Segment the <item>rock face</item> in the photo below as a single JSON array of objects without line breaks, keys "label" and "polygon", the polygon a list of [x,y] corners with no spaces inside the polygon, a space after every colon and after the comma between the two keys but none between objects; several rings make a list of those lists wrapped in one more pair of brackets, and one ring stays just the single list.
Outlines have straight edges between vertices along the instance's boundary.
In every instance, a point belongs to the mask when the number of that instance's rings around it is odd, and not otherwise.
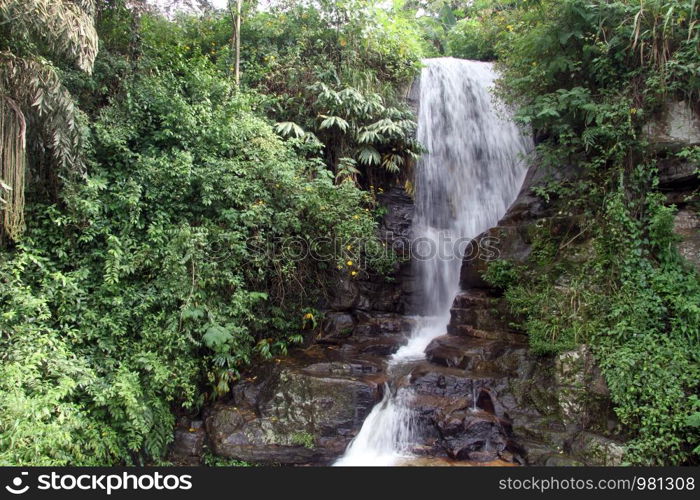
[{"label": "rock face", "polygon": [[692,144],[700,144],[700,117],[688,102],[680,101],[668,103],[663,115],[658,119],[648,124],[645,128],[645,132],[652,143],[656,143],[666,146],[677,144],[683,145]]},{"label": "rock face", "polygon": [[184,417],[179,419],[174,434],[174,440],[171,449],[170,458],[175,463],[185,465],[195,465],[199,463],[203,452],[206,435],[203,421],[199,420],[194,420]]},{"label": "rock face", "polygon": [[343,317],[337,321],[351,329],[337,336],[325,335],[307,349],[299,349],[259,370],[252,376],[236,384],[231,400],[214,405],[204,412],[209,445],[216,455],[257,463],[286,464],[329,464],[341,455],[375,404],[381,400],[387,376],[385,370],[387,356],[397,350],[404,342],[412,327],[412,318],[390,313],[375,314],[358,314],[356,322]]},{"label": "rock face", "polygon": [[[482,397],[475,395],[475,407],[481,411],[489,411],[503,423],[508,444],[503,449],[521,463],[539,465],[619,465],[624,450],[605,382],[596,365],[593,355],[586,346],[554,357],[535,356],[527,347],[527,337],[513,328],[514,318],[509,317],[505,302],[482,278],[489,261],[500,258],[523,263],[530,254],[534,231],[545,225],[553,232],[577,234],[580,222],[576,217],[564,216],[550,212],[533,193],[533,189],[550,173],[534,167],[529,173],[517,199],[498,225],[476,238],[480,254],[464,260],[461,272],[461,285],[466,291],[459,294],[454,303],[447,337],[436,339],[428,350],[429,359],[444,365],[463,368]],[[555,174],[560,178],[576,177],[577,171],[573,168],[564,168]],[[491,451],[489,460],[503,456]],[[486,347],[483,342],[493,342]]]},{"label": "rock face", "polygon": [[680,237],[679,248],[680,254],[690,263],[694,266],[696,270],[700,273],[700,213],[689,206],[680,210],[676,215],[674,221],[674,233]]}]

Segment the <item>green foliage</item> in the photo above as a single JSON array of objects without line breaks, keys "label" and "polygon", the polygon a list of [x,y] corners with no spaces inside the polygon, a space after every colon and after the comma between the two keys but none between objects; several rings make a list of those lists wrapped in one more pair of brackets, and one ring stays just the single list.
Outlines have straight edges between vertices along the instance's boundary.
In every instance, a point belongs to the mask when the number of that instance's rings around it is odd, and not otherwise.
[{"label": "green foliage", "polygon": [[[700,282],[697,274],[679,255],[673,230],[674,206],[667,206],[665,196],[658,192],[657,155],[669,155],[649,146],[641,129],[671,99],[687,99],[698,94],[698,42],[697,4],[691,0],[638,2],[631,0],[604,2],[539,0],[503,11],[497,51],[503,76],[499,93],[517,107],[520,122],[534,129],[538,137],[537,159],[544,167],[577,166],[576,177],[542,184],[536,191],[556,214],[531,231],[533,253],[525,264],[516,268],[517,278],[508,277],[505,295],[514,311],[520,314],[534,349],[539,352],[560,352],[584,342],[592,346],[605,376],[622,425],[631,432],[625,457],[630,463],[652,465],[696,462],[700,434],[688,418],[695,412],[691,395],[698,392],[700,376]],[[500,264],[486,276],[499,284],[505,265]],[[675,153],[683,160],[695,161],[692,147]]]},{"label": "green foliage", "polygon": [[496,55],[495,48],[499,32],[497,24],[480,19],[470,18],[461,19],[450,31],[447,40],[450,55],[458,58],[488,61],[495,59]]},{"label": "green foliage", "polygon": [[505,260],[498,260],[491,262],[483,276],[486,282],[495,287],[505,290],[515,284],[515,282],[519,276],[517,269],[511,261]]},{"label": "green foliage", "polygon": [[[321,2],[317,5],[281,2],[265,12],[251,12],[246,15],[242,27],[242,87],[255,90],[264,97],[258,103],[277,124],[277,131],[284,137],[302,139],[300,147],[315,157],[320,147],[324,149],[326,165],[331,169],[339,182],[349,179],[368,187],[400,174],[404,179],[410,172],[410,162],[418,149],[413,139],[415,121],[400,97],[419,70],[419,58],[423,51],[420,33],[414,21],[400,10],[390,13],[369,1],[350,0]],[[173,23],[154,16],[143,16],[143,46],[151,61],[161,69],[204,57],[213,63],[222,77],[231,78],[230,18],[221,13],[202,17],[182,16]],[[373,123],[382,130],[371,136],[364,134],[362,143],[357,136]],[[352,165],[341,158],[358,159],[361,150],[365,152],[358,164]],[[367,156],[370,147],[378,153]]]},{"label": "green foliage", "polygon": [[292,434],[290,439],[291,443],[296,445],[303,446],[308,449],[313,449],[315,446],[315,439],[313,435],[307,432],[301,431],[297,431]]},{"label": "green foliage", "polygon": [[[0,180],[4,197],[0,209],[0,244],[7,238],[18,241],[24,229],[25,175],[35,184],[42,182],[48,184],[69,173],[82,171],[83,165],[80,155],[80,115],[70,95],[63,86],[54,64],[62,59],[69,60],[85,73],[91,73],[97,52],[97,36],[94,26],[94,0],[69,1],[59,0],[3,0],[0,5]],[[26,175],[29,169],[33,175]]]},{"label": "green foliage", "polygon": [[[143,56],[135,67],[119,52],[101,54],[95,68],[107,71],[93,78],[68,76],[91,110],[92,120],[85,132],[87,176],[65,181],[60,204],[30,204],[31,221],[21,243],[0,253],[0,412],[0,464],[91,465],[151,463],[163,455],[172,436],[174,406],[193,408],[228,391],[242,368],[252,363],[285,354],[290,346],[300,344],[319,316],[313,307],[320,303],[335,272],[345,272],[351,277],[392,268],[393,258],[373,236],[377,228],[373,198],[350,183],[337,183],[318,155],[319,146],[306,135],[283,140],[259,110],[264,99],[252,92],[236,92],[209,57],[170,49],[172,22],[142,16]],[[115,74],[104,61],[119,61],[123,77],[112,87]],[[299,244],[314,251],[317,257],[299,253]]]},{"label": "green foliage", "polygon": [[[384,170],[393,174],[399,173],[403,167],[409,167],[418,157],[420,148],[414,137],[416,125],[409,110],[385,106],[381,95],[372,93],[364,95],[357,89],[348,87],[336,92],[322,83],[316,83],[312,89],[318,96],[313,105],[312,110],[316,111],[320,122],[315,129],[317,135],[326,145],[326,155],[338,178],[354,180],[359,171],[355,167],[359,165],[366,167],[380,167]],[[367,171],[370,184],[374,184],[371,172]]]}]

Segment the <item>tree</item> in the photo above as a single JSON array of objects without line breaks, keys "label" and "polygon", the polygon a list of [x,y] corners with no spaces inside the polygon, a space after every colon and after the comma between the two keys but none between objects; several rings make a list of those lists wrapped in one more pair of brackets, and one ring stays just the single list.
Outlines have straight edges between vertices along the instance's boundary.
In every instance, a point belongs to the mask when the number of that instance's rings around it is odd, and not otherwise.
[{"label": "tree", "polygon": [[0,0],[0,23],[3,27],[4,41],[0,42],[0,194],[0,208],[3,214],[0,224],[0,237],[4,234],[14,241],[19,237],[24,227],[24,196],[28,143],[38,151],[50,150],[52,163],[61,168],[80,171],[82,167],[79,153],[80,143],[77,110],[70,95],[63,86],[52,62],[68,60],[87,73],[91,72],[98,49],[98,42],[94,24],[95,0]]},{"label": "tree", "polygon": [[241,23],[242,0],[228,0],[228,8],[232,24],[232,28],[231,51],[235,66],[234,77],[236,87],[240,87],[240,47],[241,39],[240,35]]}]

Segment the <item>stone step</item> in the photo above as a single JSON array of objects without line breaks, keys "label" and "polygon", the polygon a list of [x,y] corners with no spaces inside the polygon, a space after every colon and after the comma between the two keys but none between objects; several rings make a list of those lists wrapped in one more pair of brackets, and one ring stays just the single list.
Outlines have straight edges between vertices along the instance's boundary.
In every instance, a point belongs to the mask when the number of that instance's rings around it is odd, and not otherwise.
[{"label": "stone step", "polygon": [[450,312],[450,324],[455,325],[469,325],[479,329],[488,330],[515,330],[510,318],[501,314],[499,311],[491,309],[484,309],[475,307],[471,308],[455,308],[453,307]]},{"label": "stone step", "polygon": [[426,348],[426,357],[431,363],[468,370],[486,370],[493,363],[488,363],[503,355],[507,349],[507,345],[502,342],[472,337],[461,337],[446,335],[434,339]]},{"label": "stone step", "polygon": [[466,326],[485,331],[503,331],[517,333],[514,325],[515,319],[508,309],[507,305],[503,299],[494,296],[482,290],[467,290],[459,293],[452,304],[450,321],[449,325],[452,329]]},{"label": "stone step", "polygon": [[472,289],[459,292],[454,299],[452,307],[455,308],[492,307],[497,300],[493,295],[483,290],[476,290]]}]

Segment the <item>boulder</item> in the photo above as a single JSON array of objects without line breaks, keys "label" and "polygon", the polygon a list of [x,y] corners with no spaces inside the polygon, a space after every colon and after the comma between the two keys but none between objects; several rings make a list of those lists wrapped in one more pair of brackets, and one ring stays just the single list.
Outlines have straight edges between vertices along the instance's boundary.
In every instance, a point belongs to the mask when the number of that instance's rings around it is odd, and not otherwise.
[{"label": "boulder", "polygon": [[207,409],[205,419],[206,430],[211,448],[216,455],[254,463],[307,464],[326,464],[340,455],[359,429],[374,405],[380,400],[384,381],[383,367],[368,360],[346,360],[334,349],[314,346],[308,349],[297,351],[288,358],[269,365],[266,370],[259,370],[256,375],[236,384],[233,401],[218,403]]},{"label": "boulder", "polygon": [[556,356],[554,364],[555,370],[556,395],[559,405],[561,418],[566,426],[574,429],[595,428],[607,431],[608,417],[612,410],[607,385],[596,363],[593,355],[589,347],[581,344],[577,349],[562,353]]},{"label": "boulder", "polygon": [[666,108],[661,116],[657,119],[652,121],[645,126],[644,131],[651,143],[663,147],[673,147],[700,144],[700,117],[697,112],[693,109],[690,103],[683,101],[674,101],[667,103]]},{"label": "boulder", "polygon": [[623,458],[625,450],[624,444],[618,441],[596,434],[589,432],[580,432],[572,441],[569,446],[569,452],[578,457],[587,465],[619,466],[623,464]]},{"label": "boulder", "polygon": [[330,312],[326,314],[322,323],[322,328],[320,333],[320,337],[325,340],[331,339],[335,340],[349,337],[352,333],[355,326],[355,320],[352,314],[345,312]]},{"label": "boulder", "polygon": [[678,248],[681,255],[700,272],[700,215],[695,211],[689,208],[686,208],[679,211],[676,215],[674,221],[674,233],[680,236],[681,240],[678,244]]}]

